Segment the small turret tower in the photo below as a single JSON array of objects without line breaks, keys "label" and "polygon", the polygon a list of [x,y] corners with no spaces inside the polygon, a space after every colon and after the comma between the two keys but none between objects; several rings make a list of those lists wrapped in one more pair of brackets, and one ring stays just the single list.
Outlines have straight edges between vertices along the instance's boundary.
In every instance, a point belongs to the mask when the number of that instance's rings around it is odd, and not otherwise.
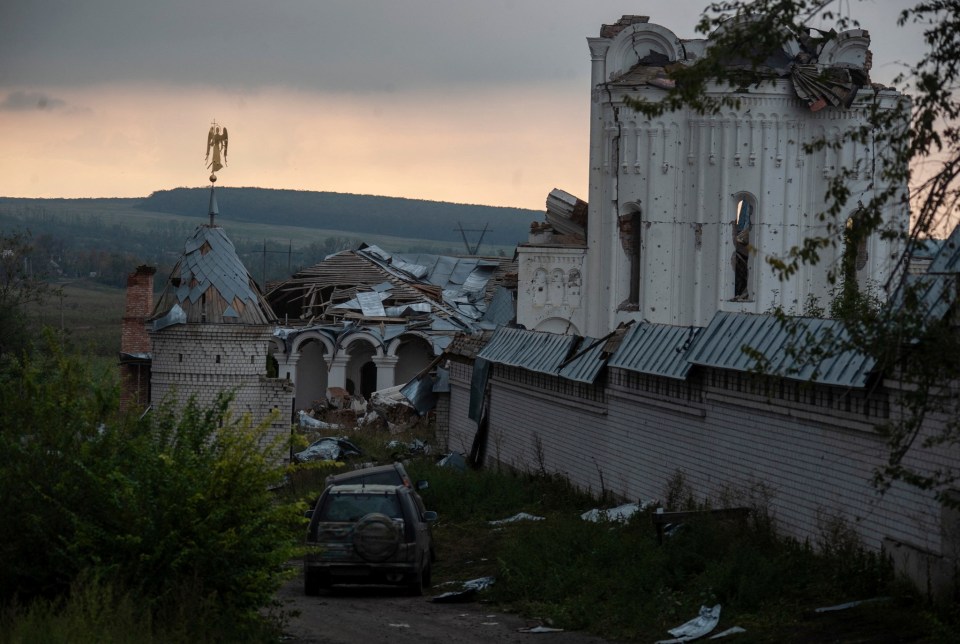
[{"label": "small turret tower", "polygon": [[192,397],[202,405],[210,405],[222,391],[233,392],[233,413],[249,413],[257,423],[278,409],[277,431],[288,431],[293,389],[267,377],[267,360],[275,316],[257,284],[238,256],[224,229],[215,223],[218,210],[215,191],[216,173],[226,161],[226,129],[213,124],[208,137],[208,159],[212,155],[210,180],[209,223],[201,224],[186,242],[183,253],[170,275],[158,302],[147,322],[152,349],[151,401],[155,404],[170,400],[181,406]]}]

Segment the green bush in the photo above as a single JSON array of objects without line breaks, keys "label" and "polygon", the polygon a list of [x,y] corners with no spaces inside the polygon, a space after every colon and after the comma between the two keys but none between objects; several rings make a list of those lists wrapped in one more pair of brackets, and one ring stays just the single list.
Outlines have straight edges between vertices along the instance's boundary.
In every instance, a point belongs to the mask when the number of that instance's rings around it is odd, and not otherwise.
[{"label": "green bush", "polygon": [[278,503],[268,488],[283,475],[265,454],[263,429],[227,415],[228,397],[205,410],[191,401],[180,414],[167,405],[141,419],[117,417],[116,389],[103,389],[90,376],[83,361],[62,355],[52,345],[45,354],[24,358],[8,366],[0,379],[0,485],[5,490],[0,506],[0,526],[0,605],[28,605],[37,598],[56,600],[91,584],[132,596],[149,615],[176,615],[188,624],[211,623],[211,606],[216,606],[217,624],[237,632],[259,628],[258,610],[269,605],[286,575],[283,564],[298,553],[302,508],[292,503]]}]

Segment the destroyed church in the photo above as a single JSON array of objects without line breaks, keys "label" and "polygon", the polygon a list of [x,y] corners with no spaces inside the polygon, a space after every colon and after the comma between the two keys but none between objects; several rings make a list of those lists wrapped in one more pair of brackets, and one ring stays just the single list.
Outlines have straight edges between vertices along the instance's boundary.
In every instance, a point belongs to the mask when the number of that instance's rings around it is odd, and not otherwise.
[{"label": "destroyed church", "polygon": [[[238,408],[260,417],[275,408],[286,412],[276,431],[289,431],[295,412],[319,400],[399,386],[426,407],[435,404],[439,448],[461,453],[477,465],[491,462],[562,475],[579,487],[631,500],[663,500],[668,481],[681,474],[697,499],[764,505],[785,534],[812,540],[832,521],[843,521],[869,549],[882,550],[923,587],[940,593],[952,583],[960,552],[960,517],[924,490],[896,483],[881,496],[871,484],[873,469],[885,459],[887,446],[876,427],[901,416],[897,378],[867,356],[847,352],[807,364],[790,352],[791,337],[770,310],[799,315],[807,303],[830,301],[829,271],[844,262],[846,279],[881,298],[905,251],[897,237],[873,236],[851,248],[839,243],[782,281],[768,268],[767,258],[783,258],[807,237],[826,233],[819,218],[829,180],[847,171],[854,205],[889,187],[877,173],[873,146],[843,142],[843,133],[865,124],[870,106],[893,107],[904,99],[896,90],[870,83],[870,34],[862,28],[786,44],[773,75],[746,87],[713,89],[737,97],[739,106],[711,116],[682,109],[651,120],[632,110],[625,99],[660,101],[674,68],[695,63],[716,35],[688,40],[642,16],[625,16],[587,40],[591,64],[589,190],[586,201],[559,189],[548,194],[545,221],[531,224],[529,239],[517,248],[516,260],[395,256],[373,246],[342,252],[261,293],[218,227],[200,227],[157,304],[147,297],[150,268],[133,274],[128,302],[122,361],[131,405],[158,401],[175,386],[181,395],[235,387]],[[929,315],[958,321],[955,282],[960,268],[960,231],[932,253],[925,271]],[[912,465],[933,470],[960,462],[956,446],[916,447]],[[887,230],[907,232],[910,212],[896,198],[882,214]],[[795,317],[803,333],[826,335],[844,332],[833,320]],[[932,413],[917,444],[953,419]],[[768,364],[767,376],[757,377],[757,356]],[[838,146],[806,147],[816,140],[838,141]],[[856,209],[839,216],[855,225]]]}]

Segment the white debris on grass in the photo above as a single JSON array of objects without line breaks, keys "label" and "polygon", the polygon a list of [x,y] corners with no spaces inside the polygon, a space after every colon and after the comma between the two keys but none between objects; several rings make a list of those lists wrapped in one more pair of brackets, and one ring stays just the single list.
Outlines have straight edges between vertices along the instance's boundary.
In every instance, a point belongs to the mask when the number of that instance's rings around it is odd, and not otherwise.
[{"label": "white debris on grass", "polygon": [[655,644],[677,644],[700,638],[714,630],[718,624],[722,605],[718,604],[712,607],[702,606],[697,617],[683,624],[668,631],[675,639],[661,640]]},{"label": "white debris on grass", "polygon": [[586,512],[581,515],[581,519],[594,522],[607,521],[625,522],[638,512],[644,511],[652,506],[653,502],[645,501],[639,501],[641,502],[624,504],[610,509],[593,509]]},{"label": "white debris on grass", "polygon": [[341,425],[333,424],[311,417],[303,410],[298,410],[298,416],[299,426],[301,427],[313,429],[324,429],[339,430],[343,429]]},{"label": "white debris on grass", "polygon": [[545,517],[529,514],[521,511],[520,513],[504,519],[487,521],[489,525],[500,525],[520,521],[537,521],[544,520]]},{"label": "white debris on grass", "polygon": [[494,583],[495,579],[493,576],[488,576],[467,581],[463,583],[464,589],[482,590],[488,587]]},{"label": "white debris on grass", "polygon": [[842,604],[825,607],[821,607],[814,610],[815,613],[823,613],[844,610],[864,604],[882,601],[886,601],[890,599],[889,597],[879,597],[875,598],[848,602]]},{"label": "white debris on grass", "polygon": [[540,625],[533,627],[519,628],[517,632],[526,633],[531,633],[535,634],[540,633],[544,633],[563,632],[564,629],[553,628]]},{"label": "white debris on grass", "polygon": [[709,639],[718,639],[726,637],[732,635],[736,634],[745,633],[747,629],[737,626],[733,626],[717,634],[711,636]]}]

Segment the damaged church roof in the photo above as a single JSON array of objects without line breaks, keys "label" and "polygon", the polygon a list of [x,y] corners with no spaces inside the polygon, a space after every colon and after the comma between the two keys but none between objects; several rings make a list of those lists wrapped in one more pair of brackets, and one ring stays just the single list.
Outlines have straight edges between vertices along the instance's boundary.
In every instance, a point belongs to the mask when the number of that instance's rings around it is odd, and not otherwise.
[{"label": "damaged church roof", "polygon": [[339,252],[274,286],[267,296],[276,311],[290,321],[298,321],[306,326],[350,323],[373,331],[391,324],[402,330],[420,330],[430,335],[437,349],[445,348],[458,332],[474,333],[510,322],[516,316],[512,296],[501,293],[502,286],[516,280],[516,262],[506,258],[461,257],[421,254],[408,255],[392,254],[376,246],[363,246],[358,249]]},{"label": "damaged church roof", "polygon": [[[872,64],[869,33],[861,28],[841,32],[810,29],[795,32],[781,49],[769,52],[749,51],[750,44],[758,40],[747,33],[739,40],[746,43],[743,53],[731,53],[724,62],[728,69],[737,69],[761,79],[788,79],[796,95],[814,112],[829,107],[849,108],[861,88],[871,86],[869,74]],[[648,18],[641,16],[625,16],[614,25],[603,25],[600,37],[614,39],[628,29],[633,30],[630,37],[642,41],[634,44],[635,64],[614,74],[610,81],[617,86],[649,86],[667,90],[676,87],[675,71],[683,67],[692,66],[721,37],[734,30],[741,30],[748,22],[743,17],[731,18],[720,26],[707,40],[699,39],[682,40],[660,25],[648,24]],[[655,33],[654,41],[669,44],[661,47],[649,46],[651,41],[637,34]]]},{"label": "damaged church roof", "polygon": [[154,331],[175,323],[219,323],[261,325],[273,322],[276,317],[236,252],[235,248],[220,226],[204,224],[198,227],[193,236],[186,241],[183,255],[173,269],[150,319],[154,322]]}]

